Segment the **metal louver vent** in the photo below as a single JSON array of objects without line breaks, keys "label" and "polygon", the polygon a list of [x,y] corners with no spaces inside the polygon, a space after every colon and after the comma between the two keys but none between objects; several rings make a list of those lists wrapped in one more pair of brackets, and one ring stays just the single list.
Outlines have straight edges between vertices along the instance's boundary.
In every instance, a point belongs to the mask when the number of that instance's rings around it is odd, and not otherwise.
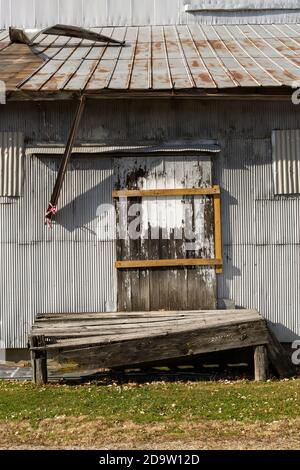
[{"label": "metal louver vent", "polygon": [[300,194],[300,129],[295,130],[277,130],[272,132],[272,149],[273,163],[274,189],[275,195],[285,195]]},{"label": "metal louver vent", "polygon": [[24,173],[24,164],[23,160],[24,150],[24,139],[22,133],[6,132],[0,132],[0,197],[17,197],[21,195]]}]

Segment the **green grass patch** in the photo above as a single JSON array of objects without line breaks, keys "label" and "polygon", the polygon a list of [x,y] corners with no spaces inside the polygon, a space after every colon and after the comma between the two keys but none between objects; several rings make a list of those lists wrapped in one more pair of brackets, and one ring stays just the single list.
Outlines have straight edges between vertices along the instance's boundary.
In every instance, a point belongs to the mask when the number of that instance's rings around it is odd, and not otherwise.
[{"label": "green grass patch", "polygon": [[34,425],[45,419],[61,416],[72,417],[84,416],[89,420],[102,418],[109,422],[120,423],[129,421],[138,424],[173,422],[206,420],[250,422],[262,421],[267,422],[277,420],[298,418],[300,414],[300,380],[257,383],[244,381],[238,382],[156,383],[142,385],[130,384],[121,386],[117,385],[105,385],[89,384],[77,386],[55,385],[50,385],[40,388],[28,383],[0,381],[0,420],[29,420]]}]

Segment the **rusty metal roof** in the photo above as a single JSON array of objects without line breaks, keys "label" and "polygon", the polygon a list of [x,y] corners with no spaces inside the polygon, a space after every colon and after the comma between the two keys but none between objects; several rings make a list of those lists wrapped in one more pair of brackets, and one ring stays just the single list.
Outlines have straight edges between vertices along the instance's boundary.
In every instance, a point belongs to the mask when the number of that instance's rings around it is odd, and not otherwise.
[{"label": "rusty metal roof", "polygon": [[[205,89],[222,89],[293,86],[300,81],[300,24],[287,24],[265,25],[194,25],[94,28],[99,33],[127,42],[124,47],[72,38],[41,35],[37,39],[38,44],[32,48],[32,64],[25,65],[27,75],[23,82],[24,70],[18,72],[12,79],[14,84],[19,77],[19,88],[24,91],[39,92],[73,92],[78,91],[95,92],[103,90],[127,91],[149,91]],[[22,62],[21,45],[6,45],[0,53],[0,79],[2,74],[2,53],[13,54],[13,47],[20,48],[20,58],[10,64],[13,69],[18,61]],[[6,41],[1,41],[1,35],[6,33],[0,33],[0,49]],[[35,62],[44,60],[40,68]]]},{"label": "rusty metal roof", "polygon": [[0,31],[0,80],[5,82],[7,91],[14,91],[18,83],[23,80],[35,71],[43,62],[42,58],[34,54],[26,44],[10,44],[9,35],[7,31]]}]

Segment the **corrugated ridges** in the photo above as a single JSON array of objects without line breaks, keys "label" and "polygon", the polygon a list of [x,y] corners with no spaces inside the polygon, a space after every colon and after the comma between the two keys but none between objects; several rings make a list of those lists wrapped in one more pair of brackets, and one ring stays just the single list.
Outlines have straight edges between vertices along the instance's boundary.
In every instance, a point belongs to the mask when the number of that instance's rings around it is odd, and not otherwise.
[{"label": "corrugated ridges", "polygon": [[0,338],[7,348],[26,347],[27,335],[37,313],[104,311],[113,309],[116,304],[116,274],[114,269],[115,255],[115,241],[110,239],[100,239],[97,235],[101,228],[105,231],[106,223],[104,219],[97,216],[97,207],[103,203],[112,203],[113,180],[111,159],[75,158],[70,163],[61,197],[61,209],[58,213],[54,230],[50,230],[45,226],[43,217],[49,194],[49,189],[53,186],[58,165],[58,158],[40,157],[26,157],[26,181],[23,197],[12,204],[0,204],[0,323],[2,327]]},{"label": "corrugated ridges", "polygon": [[282,195],[300,194],[300,132],[299,128],[294,130],[275,130],[272,134],[273,160],[273,170],[274,178],[275,194]]},{"label": "corrugated ridges", "polygon": [[117,39],[126,41],[126,47],[96,44],[88,41],[41,35],[39,41],[38,52],[47,62],[18,86],[23,90],[48,92],[84,90],[90,92],[104,90],[170,90],[246,88],[265,87],[293,86],[295,81],[300,80],[300,25],[203,25],[196,24],[192,25],[97,28],[98,32]]},{"label": "corrugated ridges", "polygon": [[16,197],[21,195],[23,180],[23,168],[24,138],[22,133],[16,132],[0,132],[0,197]]}]

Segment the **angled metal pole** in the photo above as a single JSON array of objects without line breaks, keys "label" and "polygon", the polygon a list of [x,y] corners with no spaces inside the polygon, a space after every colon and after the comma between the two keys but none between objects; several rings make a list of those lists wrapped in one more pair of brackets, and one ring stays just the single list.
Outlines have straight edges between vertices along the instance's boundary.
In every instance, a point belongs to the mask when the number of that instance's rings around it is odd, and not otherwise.
[{"label": "angled metal pole", "polygon": [[48,208],[45,216],[47,224],[51,227],[51,222],[53,217],[57,212],[57,206],[67,167],[69,161],[71,156],[74,144],[75,139],[77,134],[78,127],[80,123],[84,108],[86,100],[85,95],[82,95],[75,115],[68,139],[64,154],[62,158],[58,172],[57,177]]}]

